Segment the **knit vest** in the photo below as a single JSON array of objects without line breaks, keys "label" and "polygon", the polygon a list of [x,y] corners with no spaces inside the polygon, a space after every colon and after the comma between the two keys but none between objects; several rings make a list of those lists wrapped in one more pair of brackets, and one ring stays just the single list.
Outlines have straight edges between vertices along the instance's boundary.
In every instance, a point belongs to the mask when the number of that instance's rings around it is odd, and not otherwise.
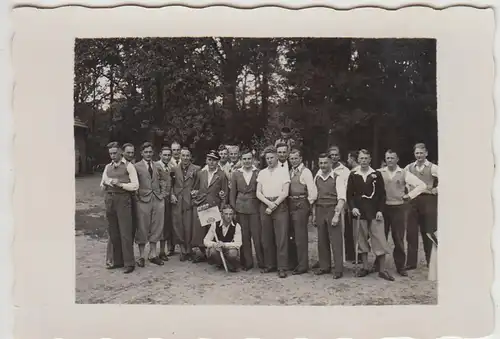
[{"label": "knit vest", "polygon": [[318,197],[316,203],[317,206],[337,206],[337,201],[336,180],[337,176],[335,174],[333,179],[330,175],[326,181],[322,179],[318,176],[316,179],[316,184],[318,191]]},{"label": "knit vest", "polygon": [[387,169],[387,171],[380,171],[384,180],[385,187],[386,193],[386,205],[400,205],[404,204],[403,197],[405,194],[405,179],[406,175],[404,170],[396,172],[391,180],[390,173]]},{"label": "knit vest", "polygon": [[307,186],[303,184],[300,182],[300,178],[304,169],[304,167],[302,167],[298,174],[293,175],[293,168],[290,173],[291,177],[290,190],[290,196],[296,196],[307,195]]},{"label": "knit vest", "polygon": [[417,164],[413,163],[409,166],[409,171],[425,183],[427,187],[425,191],[422,193],[427,194],[431,194],[431,189],[433,188],[435,179],[431,171],[432,164],[431,162],[429,166],[424,166],[421,172],[417,170],[416,165]]},{"label": "knit vest", "polygon": [[[127,164],[120,162],[118,166],[116,167],[112,164],[108,165],[107,168],[106,173],[109,179],[116,179],[121,183],[130,183],[130,180],[129,175],[127,169]],[[107,186],[106,191],[111,192],[124,193],[128,193],[127,191],[122,188],[116,187]]]},{"label": "knit vest", "polygon": [[216,226],[216,233],[218,240],[222,242],[227,243],[233,242],[236,228],[233,224],[230,225],[227,232],[225,236],[223,235],[223,231],[222,226],[220,222],[218,222]]}]

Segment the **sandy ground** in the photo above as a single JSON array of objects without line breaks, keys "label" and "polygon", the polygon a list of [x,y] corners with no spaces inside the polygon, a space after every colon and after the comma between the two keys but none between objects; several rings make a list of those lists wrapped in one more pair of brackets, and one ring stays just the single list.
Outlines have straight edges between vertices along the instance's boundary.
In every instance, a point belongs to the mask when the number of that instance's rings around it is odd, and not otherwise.
[{"label": "sandy ground", "polygon": [[[409,278],[396,275],[391,256],[389,270],[395,274],[396,282],[388,282],[379,278],[375,274],[362,278],[355,278],[352,273],[353,265],[347,262],[344,278],[335,281],[331,275],[316,276],[311,273],[281,279],[275,274],[262,274],[256,269],[246,272],[227,274],[203,263],[180,262],[177,255],[173,257],[161,267],[148,263],[145,268],[139,268],[131,274],[125,275],[118,270],[109,271],[105,267],[105,254],[107,240],[103,196],[99,189],[99,176],[76,178],[76,302],[84,304],[104,303],[121,304],[212,304],[257,305],[388,305],[437,304],[437,283],[428,281],[422,252],[420,253],[421,263],[418,269],[409,273]],[[309,233],[311,263],[317,259],[316,236],[316,229],[311,227]]]}]

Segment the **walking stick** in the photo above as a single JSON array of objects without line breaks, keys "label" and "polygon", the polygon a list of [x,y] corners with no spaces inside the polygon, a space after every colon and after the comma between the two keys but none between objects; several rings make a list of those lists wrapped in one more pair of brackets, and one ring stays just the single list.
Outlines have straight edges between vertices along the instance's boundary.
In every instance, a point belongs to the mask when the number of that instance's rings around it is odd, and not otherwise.
[{"label": "walking stick", "polygon": [[355,275],[357,276],[359,270],[358,261],[359,256],[358,243],[359,239],[360,221],[360,216],[359,214],[356,218],[356,229],[355,242],[354,240],[355,246]]},{"label": "walking stick", "polygon": [[[225,258],[223,252],[221,251],[223,250],[219,251],[221,259],[223,263],[224,268],[227,274],[229,272]],[[219,241],[219,240],[216,233],[215,234],[215,238],[218,243]]]}]

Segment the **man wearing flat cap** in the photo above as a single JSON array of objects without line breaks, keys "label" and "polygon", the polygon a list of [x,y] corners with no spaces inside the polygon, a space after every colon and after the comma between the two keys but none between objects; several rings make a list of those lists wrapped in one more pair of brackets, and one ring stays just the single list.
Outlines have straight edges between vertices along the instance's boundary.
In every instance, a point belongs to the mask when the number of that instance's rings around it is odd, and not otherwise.
[{"label": "man wearing flat cap", "polygon": [[210,207],[218,206],[220,208],[227,203],[228,193],[228,178],[218,164],[220,157],[217,151],[211,150],[206,156],[206,168],[200,171],[198,183],[194,188],[193,197],[194,209],[193,221],[192,248],[198,248],[193,263],[206,261],[204,239],[208,231],[208,227],[202,227],[199,220],[197,209],[199,206],[206,205]]}]

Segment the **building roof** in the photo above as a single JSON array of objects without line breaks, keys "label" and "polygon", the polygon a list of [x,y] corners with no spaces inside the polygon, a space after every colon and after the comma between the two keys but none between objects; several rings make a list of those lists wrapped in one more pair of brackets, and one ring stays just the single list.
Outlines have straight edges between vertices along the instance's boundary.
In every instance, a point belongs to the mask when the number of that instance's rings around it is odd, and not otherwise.
[{"label": "building roof", "polygon": [[74,120],[74,126],[77,127],[83,128],[87,129],[89,127],[81,120],[79,119],[81,118],[75,117]]}]

